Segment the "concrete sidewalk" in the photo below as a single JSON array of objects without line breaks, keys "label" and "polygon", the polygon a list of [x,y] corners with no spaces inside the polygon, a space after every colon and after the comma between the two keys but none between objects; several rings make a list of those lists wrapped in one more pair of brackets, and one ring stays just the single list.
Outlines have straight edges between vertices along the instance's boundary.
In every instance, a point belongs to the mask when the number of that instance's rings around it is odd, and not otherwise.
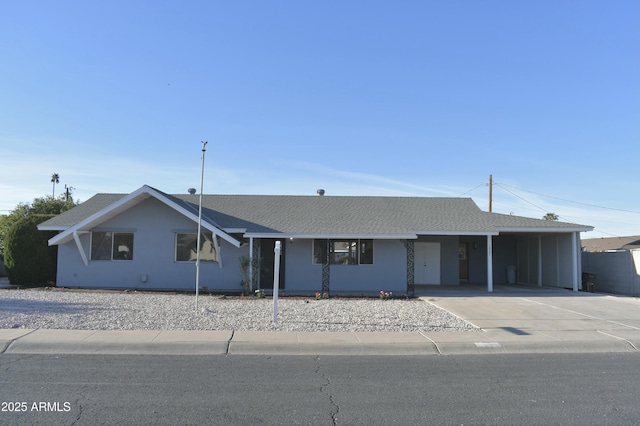
[{"label": "concrete sidewalk", "polygon": [[406,355],[528,353],[638,352],[640,348],[640,299],[588,293],[576,293],[564,290],[532,288],[497,289],[495,293],[477,292],[463,288],[435,288],[423,296],[424,300],[450,312],[481,328],[479,332],[409,332],[405,333],[369,332],[306,332],[200,331],[184,331],[166,330],[118,331],[27,329],[0,329],[0,353],[24,354],[29,353],[196,355]]}]

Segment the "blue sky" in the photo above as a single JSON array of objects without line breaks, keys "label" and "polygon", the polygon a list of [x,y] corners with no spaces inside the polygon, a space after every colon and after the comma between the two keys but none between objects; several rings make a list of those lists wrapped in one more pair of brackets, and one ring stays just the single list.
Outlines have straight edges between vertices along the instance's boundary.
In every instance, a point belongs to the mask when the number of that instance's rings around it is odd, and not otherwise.
[{"label": "blue sky", "polygon": [[6,213],[19,203],[52,193],[51,174],[57,172],[62,177],[56,193],[71,185],[77,199],[84,200],[99,192],[131,192],[146,183],[168,193],[183,193],[190,187],[199,187],[202,139],[207,141],[204,191],[208,193],[313,194],[322,187],[328,195],[363,195],[472,197],[481,208],[487,210],[489,173],[495,178],[493,211],[537,218],[554,211],[562,220],[596,227],[582,238],[640,234],[640,4],[637,0],[593,1],[233,1],[60,1],[7,2],[0,17],[0,213]]}]

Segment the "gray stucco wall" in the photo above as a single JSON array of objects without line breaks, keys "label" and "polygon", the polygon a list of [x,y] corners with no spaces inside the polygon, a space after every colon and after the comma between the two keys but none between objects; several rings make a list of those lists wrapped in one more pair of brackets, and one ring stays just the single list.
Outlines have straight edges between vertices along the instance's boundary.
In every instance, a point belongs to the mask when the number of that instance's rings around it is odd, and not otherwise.
[{"label": "gray stucco wall", "polygon": [[368,292],[391,291],[399,295],[406,294],[406,250],[401,242],[397,240],[375,240],[374,245],[374,265],[331,265],[331,292]]},{"label": "gray stucco wall", "polygon": [[435,242],[440,243],[441,250],[440,259],[440,285],[455,285],[459,284],[459,255],[458,251],[459,247],[459,236],[420,236],[416,242]]},{"label": "gray stucco wall", "polygon": [[596,274],[595,291],[632,296],[640,296],[640,250],[636,250],[615,252],[582,252],[582,267],[584,272]]},{"label": "gray stucco wall", "polygon": [[[406,293],[406,250],[401,242],[397,240],[374,240],[374,263],[370,265],[330,265],[330,289],[332,294],[373,294],[382,291],[391,291],[399,295]],[[322,291],[322,265],[313,264],[313,240],[298,239],[287,245],[286,272],[286,289],[287,293],[313,294]]]},{"label": "gray stucco wall", "polygon": [[518,258],[517,255],[517,238],[512,235],[499,236],[493,237],[493,271],[494,283],[507,283],[507,266],[516,266]]},{"label": "gray stucco wall", "polygon": [[[100,225],[96,230],[123,231],[134,232],[134,246],[133,261],[89,261],[88,267],[84,265],[74,241],[59,246],[57,286],[111,288],[160,289],[195,290],[195,262],[175,262],[175,233],[179,231],[184,232],[197,232],[197,224],[191,221],[155,199],[149,199]],[[205,286],[213,290],[241,290],[238,256],[248,255],[248,247],[236,248],[222,240],[220,254],[224,267],[220,268],[218,263],[202,261],[200,271],[200,287]],[[90,234],[83,234],[80,239],[86,255],[90,260]],[[146,283],[141,279],[146,275]]]}]

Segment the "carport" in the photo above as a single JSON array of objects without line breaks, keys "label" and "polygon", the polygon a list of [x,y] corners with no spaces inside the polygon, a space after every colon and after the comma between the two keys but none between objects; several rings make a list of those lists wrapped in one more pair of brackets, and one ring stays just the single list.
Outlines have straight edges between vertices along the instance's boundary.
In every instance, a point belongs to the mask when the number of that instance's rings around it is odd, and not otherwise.
[{"label": "carport", "polygon": [[[572,289],[577,292],[580,288],[581,266],[580,232],[593,229],[589,227],[577,226],[575,228],[561,229],[554,227],[548,229],[498,228],[497,232],[484,235],[468,235],[459,237],[460,247],[460,283],[487,284],[487,292],[492,292],[494,284],[504,284],[509,285],[524,284]],[[512,274],[507,273],[508,269],[512,269]]]}]

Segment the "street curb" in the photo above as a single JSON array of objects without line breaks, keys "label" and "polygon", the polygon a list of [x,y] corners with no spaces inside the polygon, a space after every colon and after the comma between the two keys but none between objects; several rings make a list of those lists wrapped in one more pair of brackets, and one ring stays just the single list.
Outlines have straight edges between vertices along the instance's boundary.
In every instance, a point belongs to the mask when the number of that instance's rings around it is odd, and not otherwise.
[{"label": "street curb", "polygon": [[177,344],[165,343],[153,343],[125,344],[101,342],[84,343],[66,342],[47,343],[43,342],[23,342],[15,341],[8,350],[3,353],[8,354],[72,354],[95,355],[225,355],[227,351],[227,343],[213,342],[198,342]]},{"label": "street curb", "polygon": [[262,332],[221,330],[209,331],[142,330],[138,331],[74,330],[38,330],[0,329],[0,354],[70,354],[139,355],[320,355],[347,356],[409,356],[454,355],[571,353],[590,353],[639,352],[637,344],[629,340],[615,338],[603,340],[526,340],[522,338],[514,340],[507,334],[490,336],[484,333],[360,333],[352,332],[330,333]]}]

